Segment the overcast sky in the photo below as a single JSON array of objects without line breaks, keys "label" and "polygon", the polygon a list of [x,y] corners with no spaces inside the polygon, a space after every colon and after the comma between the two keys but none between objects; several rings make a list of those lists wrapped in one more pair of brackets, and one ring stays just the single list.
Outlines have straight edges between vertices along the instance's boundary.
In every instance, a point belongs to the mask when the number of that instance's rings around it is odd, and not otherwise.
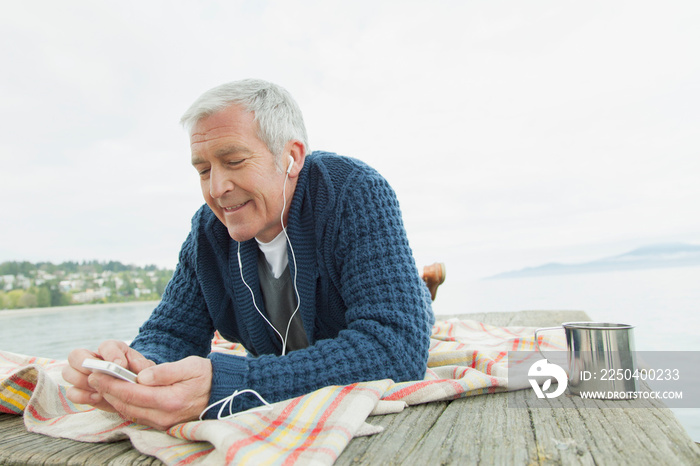
[{"label": "overcast sky", "polygon": [[418,265],[440,260],[457,276],[480,277],[551,261],[577,262],[625,252],[641,245],[675,241],[700,243],[700,5],[697,1],[376,1],[16,1],[2,1],[0,20],[0,225],[0,260],[60,261],[99,259],[173,267],[195,211],[202,202],[197,175],[189,163],[189,141],[177,121],[196,96],[219,83],[250,77],[269,79],[289,89],[305,113],[311,148],[332,151],[362,159],[382,172],[397,191]]}]

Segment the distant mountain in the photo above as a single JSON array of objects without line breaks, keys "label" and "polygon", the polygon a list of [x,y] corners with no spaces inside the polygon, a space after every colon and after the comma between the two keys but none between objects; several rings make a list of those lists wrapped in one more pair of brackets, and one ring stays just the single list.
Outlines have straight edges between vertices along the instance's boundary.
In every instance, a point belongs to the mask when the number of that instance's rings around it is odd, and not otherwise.
[{"label": "distant mountain", "polygon": [[498,274],[487,278],[494,279],[529,277],[565,274],[574,274],[643,269],[694,266],[700,266],[700,245],[696,245],[680,243],[669,243],[642,247],[621,255],[609,257],[586,263],[572,264],[551,263]]}]

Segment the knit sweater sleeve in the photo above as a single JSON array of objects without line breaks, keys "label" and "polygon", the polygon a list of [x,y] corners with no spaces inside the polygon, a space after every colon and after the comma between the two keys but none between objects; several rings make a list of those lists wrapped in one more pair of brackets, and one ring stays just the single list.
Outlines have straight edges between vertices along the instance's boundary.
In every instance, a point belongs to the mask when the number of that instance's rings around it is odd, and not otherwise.
[{"label": "knit sweater sleeve", "polygon": [[[221,400],[237,389],[253,389],[271,403],[304,394],[329,385],[342,385],[369,380],[392,379],[397,382],[423,379],[426,370],[430,332],[434,319],[427,290],[420,280],[406,236],[396,196],[386,181],[377,174],[370,176],[360,172],[348,179],[339,204],[328,220],[322,247],[333,252],[326,258],[332,277],[347,307],[344,317],[347,326],[334,338],[317,341],[306,349],[294,351],[285,356],[265,355],[254,358],[238,358],[220,354],[210,354],[214,370],[210,402]],[[252,398],[247,400],[237,399],[232,410],[247,409],[258,403]],[[332,311],[319,308],[318,313]]]},{"label": "knit sweater sleeve", "polygon": [[137,337],[132,341],[131,346],[145,356],[157,363],[177,361],[191,355],[198,355],[204,357],[210,352],[214,329],[196,276],[194,262],[194,228],[181,248],[178,265],[164,292],[161,300],[149,318],[142,326]]}]

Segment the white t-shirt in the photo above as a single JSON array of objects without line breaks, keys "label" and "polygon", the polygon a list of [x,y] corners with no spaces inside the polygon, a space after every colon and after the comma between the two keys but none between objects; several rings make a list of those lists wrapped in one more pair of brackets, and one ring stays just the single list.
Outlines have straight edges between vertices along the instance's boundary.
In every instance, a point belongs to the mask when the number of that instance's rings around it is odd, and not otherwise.
[{"label": "white t-shirt", "polygon": [[284,231],[281,231],[273,240],[268,243],[264,243],[256,238],[260,250],[262,251],[275,279],[277,279],[281,276],[288,265],[287,244],[286,236]]}]

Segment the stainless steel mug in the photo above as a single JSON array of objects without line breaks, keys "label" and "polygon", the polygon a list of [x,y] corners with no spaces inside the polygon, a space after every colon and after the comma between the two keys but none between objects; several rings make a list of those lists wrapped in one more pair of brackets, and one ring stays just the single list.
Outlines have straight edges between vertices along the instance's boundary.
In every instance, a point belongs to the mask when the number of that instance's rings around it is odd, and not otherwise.
[{"label": "stainless steel mug", "polygon": [[567,343],[568,369],[568,388],[571,393],[580,396],[581,392],[595,393],[595,398],[622,398],[624,393],[637,391],[637,381],[633,326],[625,324],[590,322],[570,322],[558,327],[541,328],[535,331],[535,343],[538,351],[547,359],[539,345],[538,333],[549,330],[564,329]]}]

